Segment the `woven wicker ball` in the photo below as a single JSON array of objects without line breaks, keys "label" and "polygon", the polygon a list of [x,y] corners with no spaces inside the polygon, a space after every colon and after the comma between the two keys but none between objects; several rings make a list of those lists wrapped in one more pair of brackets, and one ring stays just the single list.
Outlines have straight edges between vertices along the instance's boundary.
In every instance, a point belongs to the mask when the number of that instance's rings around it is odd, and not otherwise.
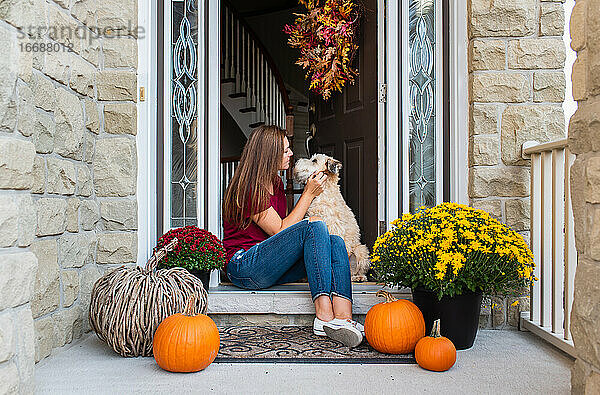
[{"label": "woven wicker ball", "polygon": [[97,335],[118,353],[125,357],[151,356],[153,336],[159,324],[170,315],[183,312],[190,297],[196,297],[196,310],[204,314],[207,309],[207,293],[199,279],[181,267],[156,270],[157,263],[178,244],[176,238],[170,243],[158,251],[151,257],[144,268],[123,266],[102,276],[95,284],[92,291],[89,318],[91,326]]}]

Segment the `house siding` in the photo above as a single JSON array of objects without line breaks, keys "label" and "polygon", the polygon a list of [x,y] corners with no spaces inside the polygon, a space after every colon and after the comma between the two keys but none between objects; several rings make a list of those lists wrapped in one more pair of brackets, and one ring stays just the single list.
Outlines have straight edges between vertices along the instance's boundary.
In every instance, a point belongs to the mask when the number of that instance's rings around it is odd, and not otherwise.
[{"label": "house siding", "polygon": [[[48,356],[53,349],[70,342],[89,329],[87,314],[92,286],[104,271],[125,263],[135,264],[137,256],[137,144],[137,0],[27,0],[6,0],[0,6],[0,338],[0,392],[32,392],[34,363]],[[107,30],[113,37],[94,34]]]},{"label": "house siding", "polygon": [[[520,0],[468,0],[469,58],[469,199],[472,206],[486,211],[518,232],[528,241],[530,226],[530,162],[521,156],[521,145],[527,141],[547,142],[565,137],[565,118],[562,106],[565,96],[565,45],[563,40],[565,11],[562,1]],[[526,293],[517,298],[491,298],[484,302],[480,325],[486,327],[518,326],[519,311],[528,311],[529,303]]]},{"label": "house siding", "polygon": [[[0,5],[0,339],[0,392],[33,392],[33,364],[89,329],[87,314],[92,284],[107,270],[125,264],[135,264],[137,257],[137,69],[137,0],[5,0]],[[565,13],[561,1],[519,0],[468,0],[469,56],[469,194],[471,205],[484,209],[529,238],[529,162],[520,157],[521,144],[528,140],[547,141],[564,137],[564,117],[561,105],[565,95],[563,27]],[[594,76],[595,47],[586,44],[583,19],[595,17],[596,9],[575,13],[581,20],[573,24],[575,49],[580,51],[573,75],[574,99],[592,102],[600,90]],[[481,327],[517,325],[520,311],[529,309],[527,296],[515,298],[490,298],[483,302]],[[595,177],[594,153],[600,149],[593,138],[580,138],[594,148],[578,159],[579,189],[586,185],[581,177]],[[592,377],[598,355],[590,355],[579,360],[573,379]],[[75,52],[40,51],[39,44],[68,44]],[[111,28],[119,37],[98,37],[90,33],[92,28]],[[593,243],[590,247],[590,264],[581,266],[593,271],[599,254]],[[62,31],[85,31],[84,38],[60,36]],[[578,248],[584,248],[586,230],[578,228]],[[596,208],[589,200],[578,205],[575,210]],[[596,4],[598,0],[577,0],[579,11],[586,4]],[[574,201],[583,196],[574,185]],[[591,21],[589,31],[599,30]],[[42,39],[36,38],[39,26]],[[586,278],[579,274],[579,284]]]},{"label": "house siding", "polygon": [[571,170],[571,188],[575,226],[575,237],[578,256],[578,263],[575,278],[575,286],[573,308],[571,316],[571,330],[577,357],[571,371],[572,394],[591,394],[600,392],[600,325],[600,250],[598,242],[600,235],[600,42],[600,0],[577,0],[571,16],[571,48],[577,52],[577,59],[573,67],[573,96],[578,102],[578,107],[569,124],[569,149],[577,156]]}]

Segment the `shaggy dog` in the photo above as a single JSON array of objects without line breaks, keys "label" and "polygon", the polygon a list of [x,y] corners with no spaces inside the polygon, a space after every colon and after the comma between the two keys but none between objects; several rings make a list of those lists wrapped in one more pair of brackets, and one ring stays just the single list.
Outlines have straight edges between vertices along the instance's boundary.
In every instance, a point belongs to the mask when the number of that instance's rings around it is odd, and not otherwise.
[{"label": "shaggy dog", "polygon": [[299,159],[294,168],[294,179],[301,184],[305,184],[309,176],[316,172],[322,171],[328,176],[323,185],[323,192],[313,200],[307,212],[307,216],[317,216],[322,218],[326,224],[330,234],[339,236],[343,238],[348,252],[352,281],[367,281],[366,274],[370,266],[369,252],[366,246],[360,243],[360,230],[354,215],[343,199],[339,186],[339,171],[342,166],[340,162],[323,154],[315,154],[309,159]]}]

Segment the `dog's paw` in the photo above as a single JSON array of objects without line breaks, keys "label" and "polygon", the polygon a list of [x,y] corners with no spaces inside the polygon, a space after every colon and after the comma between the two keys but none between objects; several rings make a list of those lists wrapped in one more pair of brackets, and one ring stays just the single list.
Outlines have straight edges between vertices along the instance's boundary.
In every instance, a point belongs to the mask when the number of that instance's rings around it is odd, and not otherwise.
[{"label": "dog's paw", "polygon": [[355,276],[351,276],[351,281],[354,282],[363,282],[367,281],[367,279],[366,275],[353,275]]}]

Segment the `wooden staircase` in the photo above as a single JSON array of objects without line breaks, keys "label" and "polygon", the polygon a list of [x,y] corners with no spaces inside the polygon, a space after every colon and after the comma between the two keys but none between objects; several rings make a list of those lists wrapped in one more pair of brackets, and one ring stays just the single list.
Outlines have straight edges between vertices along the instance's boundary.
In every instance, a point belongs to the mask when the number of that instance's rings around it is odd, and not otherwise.
[{"label": "wooden staircase", "polygon": [[293,136],[293,108],[288,95],[288,91],[280,74],[271,56],[247,23],[228,2],[223,2],[221,19],[221,103],[232,116],[244,134],[248,136],[253,129],[264,124],[276,125],[287,131],[288,136]]}]

